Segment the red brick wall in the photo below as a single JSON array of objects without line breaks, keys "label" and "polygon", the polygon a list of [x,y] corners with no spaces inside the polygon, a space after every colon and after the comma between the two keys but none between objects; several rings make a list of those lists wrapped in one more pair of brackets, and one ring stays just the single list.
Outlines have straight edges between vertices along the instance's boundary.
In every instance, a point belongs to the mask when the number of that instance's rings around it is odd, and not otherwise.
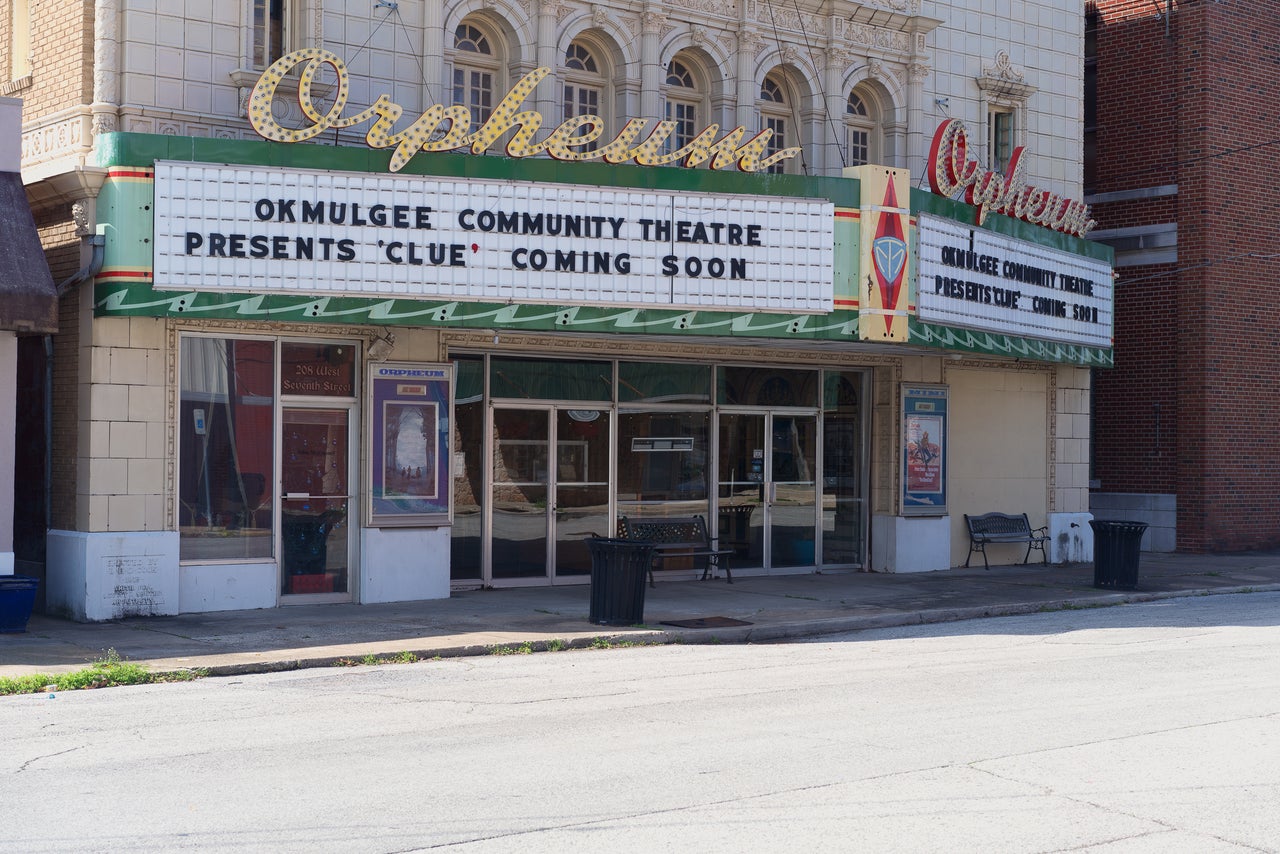
[{"label": "red brick wall", "polygon": [[[68,0],[29,0],[31,81],[29,85],[13,88],[5,94],[24,100],[24,125],[43,115],[74,106],[93,102],[92,52],[94,40],[93,2],[72,2]],[[8,56],[10,22],[8,4],[0,8],[0,74],[8,84],[13,59]]]},{"label": "red brick wall", "polygon": [[[51,439],[51,524],[54,529],[76,530],[77,460],[79,374],[78,367],[79,341],[78,296],[74,289],[59,301],[59,331],[54,340]],[[36,223],[55,284],[62,284],[80,268],[80,239],[76,235],[68,204],[36,214]]]},{"label": "red brick wall", "polygon": [[[1280,59],[1280,18],[1273,0],[1245,0],[1231,3],[1179,2],[1168,19],[1155,18],[1165,3],[1098,0],[1098,193],[1177,184],[1177,197],[1096,206],[1100,229],[1178,222],[1177,265],[1120,268],[1117,284],[1115,370],[1100,372],[1095,381],[1095,475],[1106,492],[1175,492],[1178,500],[1178,549],[1195,551],[1232,551],[1280,546],[1280,349],[1280,263],[1280,235],[1274,222],[1280,204],[1273,163],[1280,150],[1280,107],[1275,76]],[[1155,405],[1160,405],[1161,442],[1153,451]]]}]

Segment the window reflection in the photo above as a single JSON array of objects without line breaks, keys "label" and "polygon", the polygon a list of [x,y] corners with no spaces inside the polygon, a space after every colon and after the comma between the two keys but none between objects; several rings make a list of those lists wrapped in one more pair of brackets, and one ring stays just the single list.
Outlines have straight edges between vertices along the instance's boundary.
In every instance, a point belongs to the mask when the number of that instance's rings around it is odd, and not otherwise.
[{"label": "window reflection", "polygon": [[704,412],[651,413],[620,413],[619,431],[617,493],[620,516],[681,516],[708,512],[708,445],[710,414]]},{"label": "window reflection", "polygon": [[490,370],[491,396],[497,398],[552,400],[575,400],[608,401],[612,399],[612,363],[599,362],[506,358],[492,358]]},{"label": "window reflection", "polygon": [[619,366],[619,401],[624,402],[686,403],[710,403],[710,367],[706,365],[661,363],[641,363],[621,362]]},{"label": "window reflection", "polygon": [[181,342],[181,410],[179,420],[179,508],[180,558],[184,560],[259,558],[272,557],[274,396],[275,384],[273,343],[266,341],[186,337]]},{"label": "window reflection", "polygon": [[781,369],[764,366],[724,366],[717,369],[717,395],[719,404],[776,407],[814,407],[818,405],[818,372],[809,370]]},{"label": "window reflection", "polygon": [[453,524],[451,532],[451,578],[456,579],[480,579],[482,554],[482,516],[484,499],[484,436],[483,361],[481,357],[454,357],[455,385],[453,483]]}]

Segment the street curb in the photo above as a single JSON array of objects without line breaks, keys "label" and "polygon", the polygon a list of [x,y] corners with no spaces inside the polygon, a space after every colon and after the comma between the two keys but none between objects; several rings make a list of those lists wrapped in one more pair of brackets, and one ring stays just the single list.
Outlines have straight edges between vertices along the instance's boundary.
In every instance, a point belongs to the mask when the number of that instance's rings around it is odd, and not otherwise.
[{"label": "street curb", "polygon": [[[781,641],[868,630],[1083,609],[1089,609],[1189,597],[1280,591],[1280,583],[1220,588],[1200,588],[1177,591],[1142,592],[1134,591],[1046,601],[935,609],[874,615],[861,615],[779,623],[766,626],[738,626],[719,629],[679,630],[640,629],[628,631],[608,631],[614,627],[599,627],[607,631],[596,635],[568,639],[550,637],[510,644],[470,644],[448,647],[429,647],[372,653],[379,665],[399,663],[393,657],[408,654],[420,661],[484,656],[530,652],[547,652],[553,643],[561,650],[658,645],[722,645]],[[152,671],[156,676],[197,671],[210,678],[361,665],[363,656],[349,654],[245,662],[189,668],[166,668]]]}]

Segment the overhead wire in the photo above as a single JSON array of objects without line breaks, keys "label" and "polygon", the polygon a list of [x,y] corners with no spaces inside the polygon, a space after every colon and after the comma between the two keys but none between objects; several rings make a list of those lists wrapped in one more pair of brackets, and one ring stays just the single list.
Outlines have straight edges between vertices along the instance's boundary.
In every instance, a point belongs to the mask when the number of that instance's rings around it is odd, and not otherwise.
[{"label": "overhead wire", "polygon": [[[828,99],[825,89],[823,70],[815,68],[819,92],[821,97],[822,111],[827,119],[827,125],[831,132],[834,146],[840,157],[842,169],[848,165],[844,147],[841,143],[836,125],[830,111]],[[814,49],[809,37],[803,16],[800,11],[797,0],[792,0],[803,37],[811,58],[814,56]]]},{"label": "overhead wire", "polygon": [[1167,277],[1194,270],[1202,269],[1247,258],[1266,260],[1280,258],[1280,253],[1268,254],[1253,252],[1248,252],[1209,260],[1148,275],[1134,278],[1126,278],[1118,275],[1117,284],[1121,283],[1129,285]]},{"label": "overhead wire", "polygon": [[[389,15],[378,22],[377,26],[371,29],[369,35],[350,58],[347,62],[352,63],[362,53],[389,18]],[[338,145],[340,137],[340,129],[336,126],[333,131],[333,135],[334,145]],[[390,7],[392,11],[396,11],[396,7]],[[368,76],[373,79],[372,73]]]},{"label": "overhead wire", "polygon": [[429,103],[441,103],[444,98],[432,96],[425,69],[424,56],[414,50],[408,27],[400,13],[397,5],[393,7],[394,14],[405,37],[409,53],[414,59],[418,67],[421,80]]},{"label": "overhead wire", "polygon": [[[772,0],[766,0],[766,6],[769,11],[771,26],[773,31],[775,44],[778,51],[782,52],[782,45],[775,14]],[[797,134],[797,142],[802,142],[801,123],[795,98],[789,98],[788,103]],[[803,145],[800,145],[800,157],[801,167],[805,174],[809,175],[809,165],[806,158]],[[788,69],[786,63],[779,63],[784,83],[790,84]],[[784,91],[784,96],[791,94]]]}]

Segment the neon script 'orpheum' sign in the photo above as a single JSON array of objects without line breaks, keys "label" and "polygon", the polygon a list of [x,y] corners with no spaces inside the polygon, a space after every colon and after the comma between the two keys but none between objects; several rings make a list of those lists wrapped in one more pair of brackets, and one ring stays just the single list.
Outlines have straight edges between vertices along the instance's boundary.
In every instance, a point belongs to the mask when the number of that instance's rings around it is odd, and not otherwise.
[{"label": "neon script 'orpheum' sign", "polygon": [[968,143],[966,129],[961,121],[953,119],[941,124],[935,133],[931,147],[928,166],[931,189],[936,194],[949,197],[961,188],[965,189],[965,201],[977,208],[976,223],[982,225],[988,213],[995,212],[1069,234],[1083,237],[1096,225],[1086,204],[1026,185],[1022,157],[1025,147],[1019,146],[1014,150],[1005,175],[982,169],[977,161],[968,159]]},{"label": "neon script 'orpheum' sign", "polygon": [[[592,148],[604,132],[604,121],[596,115],[580,115],[564,121],[539,143],[532,140],[545,121],[539,112],[519,108],[551,70],[543,66],[528,73],[508,92],[479,129],[470,134],[472,116],[468,107],[433,105],[401,131],[392,131],[405,110],[383,93],[373,105],[354,115],[344,116],[350,89],[348,68],[335,53],[313,47],[288,54],[268,67],[255,85],[248,104],[248,118],[255,131],[266,139],[292,143],[307,141],[328,130],[346,128],[373,120],[365,140],[374,149],[395,148],[389,167],[392,172],[401,170],[417,151],[443,152],[469,147],[472,154],[484,154],[501,136],[515,130],[505,147],[508,157],[527,157],[545,153],[558,160],[581,161],[600,159],[612,164],[632,162],[650,167],[677,163],[692,168],[710,159],[711,170],[733,165],[746,172],[759,171],[798,154],[801,149],[793,146],[764,157],[772,131],[766,128],[742,143],[746,130],[741,125],[716,140],[720,125],[711,124],[678,150],[665,151],[677,123],[666,119],[658,122],[643,141],[639,141],[650,120],[630,119],[611,142]],[[298,84],[298,103],[310,126],[296,129],[285,128],[275,120],[272,107],[278,86],[296,66],[302,66]],[[318,74],[327,64],[338,78],[334,102],[325,113],[316,108],[311,90]]]}]

